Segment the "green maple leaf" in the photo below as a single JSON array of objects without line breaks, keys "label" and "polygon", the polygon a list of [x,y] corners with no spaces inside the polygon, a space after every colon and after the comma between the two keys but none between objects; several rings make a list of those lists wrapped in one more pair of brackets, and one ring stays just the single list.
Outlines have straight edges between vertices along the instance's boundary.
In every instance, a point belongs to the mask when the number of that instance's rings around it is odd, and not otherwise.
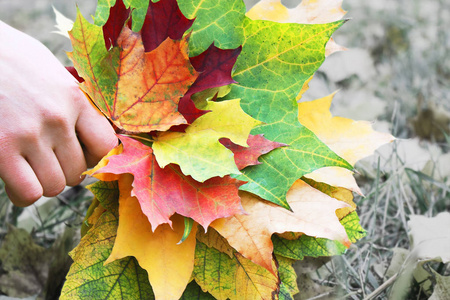
[{"label": "green maple leaf", "polygon": [[234,49],[241,45],[243,40],[243,34],[242,23],[245,16],[245,6],[243,0],[217,0],[213,1],[195,0],[177,0],[182,12],[187,18],[191,19],[195,18],[195,21],[191,29],[192,33],[189,44],[190,56],[195,56],[203,52],[213,43],[217,47],[223,49]]},{"label": "green maple leaf", "polygon": [[[297,275],[293,266],[294,260],[281,256],[276,255],[276,259],[279,265],[278,269],[279,275],[284,287],[285,287],[288,293],[293,296],[299,292],[297,284]],[[280,294],[284,291],[281,287]]]},{"label": "green maple leaf", "polygon": [[193,275],[196,282],[201,286],[203,290],[208,292],[217,299],[270,299],[276,293],[279,287],[279,279],[264,268],[251,262],[250,260],[246,259],[237,252],[231,257],[215,248],[211,248],[200,242],[197,242],[195,261]]},{"label": "green maple leaf", "polygon": [[337,166],[352,169],[352,166],[333,152],[310,131],[299,123],[296,97],[306,80],[311,77],[322,63],[325,57],[325,45],[334,31],[342,25],[342,21],[326,24],[314,25],[292,24],[283,24],[267,21],[253,21],[247,18],[244,21],[244,37],[243,50],[236,63],[233,78],[239,83],[233,85],[226,99],[241,98],[241,105],[245,112],[264,123],[253,130],[252,134],[263,134],[267,139],[282,143],[288,144],[290,147],[279,148],[259,158],[262,164],[246,168],[237,178],[249,182],[240,189],[254,193],[267,200],[289,209],[286,199],[286,193],[295,181],[304,175],[324,166]]},{"label": "green maple leaf", "polygon": [[153,293],[148,280],[148,276],[145,270],[141,269],[134,257],[129,257],[116,261],[104,266],[104,263],[108,257],[113,247],[115,241],[118,223],[118,219],[117,212],[106,211],[101,216],[94,226],[82,239],[80,243],[70,254],[74,262],[71,267],[67,276],[65,284],[61,293],[61,299],[154,299]]},{"label": "green maple leaf", "polygon": [[159,165],[162,168],[171,163],[178,164],[185,175],[190,175],[196,180],[202,182],[212,177],[227,175],[231,173],[236,174],[240,173],[235,163],[233,153],[219,142],[219,138],[228,138],[236,144],[243,146],[248,146],[247,143],[248,136],[252,128],[260,122],[252,118],[243,112],[239,104],[239,100],[230,100],[218,103],[216,102],[209,102],[204,109],[212,111],[196,119],[187,129],[185,133],[175,132],[161,133],[153,144],[153,150]]}]

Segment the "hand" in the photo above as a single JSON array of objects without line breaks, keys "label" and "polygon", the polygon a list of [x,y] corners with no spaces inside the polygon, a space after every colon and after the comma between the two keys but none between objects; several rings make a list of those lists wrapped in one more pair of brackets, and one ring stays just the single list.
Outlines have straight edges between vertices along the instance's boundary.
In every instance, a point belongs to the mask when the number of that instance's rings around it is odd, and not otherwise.
[{"label": "hand", "polygon": [[0,21],[0,177],[5,183],[7,192],[12,202],[18,206],[26,206],[33,203],[42,196],[55,196],[61,192],[66,185],[77,185],[82,181],[81,172],[94,165],[118,143],[113,129],[105,117],[92,106],[78,86],[77,82],[44,45],[29,36],[14,29]]}]

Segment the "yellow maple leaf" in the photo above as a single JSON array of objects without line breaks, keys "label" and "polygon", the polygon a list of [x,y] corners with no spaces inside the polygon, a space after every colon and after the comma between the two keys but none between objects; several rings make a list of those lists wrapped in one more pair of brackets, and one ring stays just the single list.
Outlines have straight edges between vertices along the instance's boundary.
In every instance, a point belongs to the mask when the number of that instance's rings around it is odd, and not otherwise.
[{"label": "yellow maple leaf", "polygon": [[[371,124],[366,121],[356,121],[349,119],[335,116],[334,118],[329,110],[335,93],[323,98],[308,102],[299,103],[299,122],[315,133],[317,137],[329,147],[333,151],[353,165],[359,160],[365,157],[372,155],[376,149],[385,144],[393,141],[394,137],[390,134],[377,132],[373,130]],[[333,186],[346,188],[357,193],[362,194],[350,170],[337,167],[324,167],[304,176],[318,182],[322,182]]]},{"label": "yellow maple leaf", "polygon": [[179,215],[175,215],[171,218],[173,229],[167,224],[161,225],[153,232],[147,217],[142,212],[138,200],[131,195],[133,176],[128,174],[120,175],[119,182],[120,195],[119,200],[119,213],[120,217],[116,240],[112,251],[105,264],[122,258],[128,256],[134,256],[137,260],[140,266],[147,271],[150,283],[152,286],[156,299],[179,299],[190,280],[194,265],[194,260],[196,240],[195,237],[197,226],[193,226],[190,236],[182,244],[177,244],[183,235],[184,229],[184,224],[183,217]]},{"label": "yellow maple leaf", "polygon": [[275,271],[272,267],[272,259],[273,245],[271,239],[272,233],[301,232],[310,236],[325,238],[338,241],[347,246],[351,245],[346,233],[336,214],[336,210],[348,206],[345,202],[336,200],[303,182],[302,180],[297,180],[288,192],[286,198],[293,211],[289,211],[272,203],[264,201],[249,193],[242,192],[240,196],[242,205],[248,214],[244,215],[236,215],[229,218],[217,220],[211,224],[230,244],[234,248],[245,257],[274,273]]},{"label": "yellow maple leaf", "polygon": [[[281,0],[262,0],[252,7],[246,14],[250,19],[267,20],[283,23],[319,24],[324,23],[328,23],[340,20],[347,13],[341,8],[342,0],[303,0],[299,5],[294,8],[289,9],[281,3]],[[339,45],[331,38],[326,46],[326,56],[328,56],[335,52],[346,50],[346,48]]]}]

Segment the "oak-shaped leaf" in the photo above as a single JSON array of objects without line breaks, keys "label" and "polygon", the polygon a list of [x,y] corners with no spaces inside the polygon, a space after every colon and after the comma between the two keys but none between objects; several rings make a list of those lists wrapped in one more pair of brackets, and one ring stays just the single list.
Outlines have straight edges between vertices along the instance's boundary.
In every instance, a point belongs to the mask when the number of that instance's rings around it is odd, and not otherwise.
[{"label": "oak-shaped leaf", "polygon": [[186,92],[197,77],[197,73],[190,63],[187,52],[187,39],[175,40],[168,38],[153,51],[146,53],[142,42],[141,34],[134,32],[126,26],[122,30],[117,40],[117,46],[108,51],[105,46],[101,27],[89,23],[78,13],[76,21],[70,34],[74,50],[69,54],[79,75],[85,80],[80,87],[86,92],[101,111],[119,128],[131,132],[149,132],[155,130],[164,131],[174,125],[187,123],[185,119],[178,111],[179,100]]},{"label": "oak-shaped leaf", "polygon": [[164,168],[160,168],[153,154],[152,148],[133,139],[125,136],[119,136],[122,143],[119,147],[123,147],[123,152],[117,155],[106,157],[98,164],[107,166],[94,169],[94,172],[90,172],[95,178],[104,174],[132,174],[134,178],[132,185],[133,189],[131,195],[138,199],[143,213],[147,216],[153,231],[160,225],[165,223],[172,224],[170,217],[175,213],[191,218],[206,229],[213,220],[243,213],[238,194],[238,188],[243,183],[228,176],[221,178],[215,177],[201,183],[188,176],[184,175],[176,165],[169,165]]},{"label": "oak-shaped leaf", "polygon": [[231,246],[245,257],[262,266],[273,273],[277,272],[272,267],[272,260],[273,246],[271,238],[274,233],[295,232],[300,232],[311,236],[336,240],[347,246],[351,243],[344,228],[340,223],[336,215],[336,210],[348,206],[343,202],[339,201],[313,188],[299,179],[287,193],[287,200],[291,208],[292,212],[272,203],[264,201],[253,195],[245,192],[241,193],[241,202],[247,214],[234,216],[213,222],[211,226],[227,239]]},{"label": "oak-shaped leaf", "polygon": [[167,224],[162,225],[153,231],[147,217],[143,214],[139,203],[137,199],[131,195],[133,177],[129,174],[120,175],[119,184],[120,193],[119,204],[119,225],[117,231],[117,236],[111,253],[105,264],[130,256],[135,257],[141,267],[147,271],[150,284],[153,288],[153,292],[156,299],[179,299],[190,280],[194,265],[194,255],[196,243],[195,235],[197,226],[193,227],[191,235],[182,243],[178,243],[183,235],[184,227],[183,217],[176,215],[172,216],[172,228]]}]

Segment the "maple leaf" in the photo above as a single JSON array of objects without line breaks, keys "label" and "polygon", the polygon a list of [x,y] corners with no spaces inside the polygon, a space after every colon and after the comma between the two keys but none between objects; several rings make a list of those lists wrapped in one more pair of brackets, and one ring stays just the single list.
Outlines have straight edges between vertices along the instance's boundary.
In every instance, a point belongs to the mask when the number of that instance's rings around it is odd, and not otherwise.
[{"label": "maple leaf", "polygon": [[145,50],[145,52],[149,52],[155,49],[165,40],[169,37],[174,40],[178,40],[182,38],[184,34],[191,26],[194,21],[186,18],[180,11],[176,0],[165,0],[154,3],[150,1],[148,9],[142,29],[142,38]]},{"label": "maple leaf", "polygon": [[70,255],[74,261],[67,275],[65,284],[62,290],[60,299],[84,299],[88,298],[93,299],[150,299],[154,298],[151,286],[148,281],[148,276],[144,270],[140,268],[135,258],[129,257],[119,260],[104,266],[104,262],[109,255],[116,239],[116,234],[118,223],[118,216],[117,211],[107,211],[101,215],[99,219],[81,240],[79,245],[75,249],[71,251]]},{"label": "maple leaf", "polygon": [[228,139],[220,139],[221,144],[232,151],[234,155],[234,159],[239,171],[248,166],[262,164],[258,160],[259,156],[267,153],[277,148],[287,146],[286,144],[279,143],[267,140],[261,135],[250,135],[247,141],[248,147],[245,147],[235,144]]},{"label": "maple leaf", "polygon": [[215,44],[219,49],[233,49],[238,47],[242,44],[243,38],[242,24],[245,14],[245,3],[241,0],[217,0],[213,1],[185,0],[177,0],[183,14],[188,18],[196,20],[192,26],[192,34],[189,43],[189,51],[192,56],[198,55],[206,50],[211,44]]},{"label": "maple leaf", "polygon": [[195,235],[197,227],[193,227],[191,235],[182,243],[178,244],[183,234],[184,228],[183,218],[177,214],[172,217],[172,228],[167,224],[162,225],[153,231],[147,217],[142,213],[139,203],[135,197],[131,196],[131,184],[133,180],[132,175],[124,174],[119,180],[120,197],[119,200],[119,211],[120,219],[115,242],[111,253],[105,264],[109,263],[128,256],[132,256],[136,258],[140,266],[146,270],[155,295],[156,299],[179,299],[190,280],[194,265],[194,255],[196,242]]},{"label": "maple leaf", "polygon": [[[307,257],[315,257],[341,255],[347,250],[347,247],[338,241],[322,238],[316,238],[304,234],[299,236],[296,234],[291,233],[292,238],[285,235],[278,235],[276,234],[272,236],[272,240],[274,248],[274,254],[295,260],[301,260]],[[359,223],[359,218],[355,212],[352,212],[339,221],[344,227],[350,241],[355,242],[365,236],[366,233]]]},{"label": "maple leaf", "polygon": [[[376,149],[385,144],[393,141],[394,137],[389,134],[374,131],[370,123],[366,121],[355,121],[350,119],[339,117],[333,117],[329,110],[335,93],[323,98],[308,102],[299,103],[299,121],[305,126],[316,134],[318,138],[328,146],[336,153],[353,165],[359,160],[365,157],[372,155]],[[315,171],[304,176],[318,182],[323,182],[333,186],[346,188],[357,193],[362,194],[350,170],[337,167],[326,167]]]},{"label": "maple leaf", "polygon": [[[138,32],[141,28],[144,22],[145,17],[148,9],[149,4],[149,0],[123,0],[123,5],[124,3],[126,9],[132,11],[132,17],[133,21],[132,28],[134,32]],[[110,8],[116,4],[119,0],[98,0],[97,6],[94,18],[95,24],[98,26],[103,26],[110,18]]]},{"label": "maple leaf", "polygon": [[102,38],[102,28],[89,23],[78,13],[76,21],[70,34],[74,50],[69,56],[72,60],[80,76],[86,80],[81,86],[105,115],[112,120],[116,126],[130,132],[148,132],[154,130],[165,130],[174,125],[186,123],[185,119],[177,110],[179,100],[185,93],[197,77],[197,73],[189,62],[187,51],[187,43],[185,39],[175,41],[168,38],[153,51],[145,53],[140,33],[132,32],[129,28],[124,27],[117,41],[118,46],[107,51]]},{"label": "maple leaf", "polygon": [[197,109],[191,98],[194,94],[205,90],[228,85],[235,82],[230,75],[237,58],[241,51],[241,47],[235,49],[225,50],[221,50],[212,44],[206,51],[197,56],[189,58],[191,63],[199,75],[187,92],[179,102],[179,110],[186,119],[188,123],[191,123],[206,112]]},{"label": "maple leaf", "polygon": [[341,8],[342,0],[304,0],[294,8],[288,8],[283,5],[280,0],[261,0],[248,11],[247,16],[252,19],[269,20],[284,23],[292,23],[315,24],[327,23],[340,20],[347,13]]},{"label": "maple leaf", "polygon": [[[246,16],[254,20],[268,20],[283,23],[319,24],[332,22],[340,20],[347,13],[341,8],[342,0],[303,0],[296,8],[288,8],[281,3],[281,0],[261,0],[247,12]],[[346,48],[339,45],[335,42],[333,38],[330,38],[325,49],[325,56],[328,56],[335,52],[347,50]]]},{"label": "maple leaf", "polygon": [[[123,150],[122,154],[106,157],[107,165],[89,173],[96,177],[105,175],[102,174],[130,174],[134,175],[132,196],[136,196],[140,204],[142,211],[147,217],[154,231],[161,224],[167,223],[171,225],[170,217],[175,213],[191,218],[201,225],[206,229],[212,221],[218,218],[226,217],[243,212],[238,193],[238,188],[243,183],[228,176],[221,178],[212,178],[202,183],[196,181],[182,173],[177,166],[171,165],[161,169],[156,161],[152,148],[141,143],[129,137],[119,136]],[[98,163],[104,165],[104,160]]]},{"label": "maple leaf", "polygon": [[236,63],[233,78],[240,83],[231,85],[231,91],[224,99],[242,98],[241,105],[244,111],[253,117],[265,123],[252,130],[252,134],[263,134],[267,139],[290,145],[270,152],[259,159],[262,164],[245,168],[237,178],[248,182],[239,189],[253,193],[267,200],[289,209],[289,205],[286,201],[286,193],[295,181],[304,175],[325,166],[338,166],[353,169],[348,163],[334,153],[309,130],[298,122],[298,109],[296,97],[302,88],[305,81],[309,79],[324,60],[324,45],[329,39],[333,31],[342,25],[342,21],[320,25],[282,24],[266,21],[253,21],[247,18],[244,21],[244,39],[243,50]]},{"label": "maple leaf", "polygon": [[113,46],[118,46],[117,41],[122,30],[124,26],[130,15],[130,9],[126,8],[122,0],[116,0],[115,4],[110,10],[110,15],[114,17],[108,19],[102,28],[106,49],[110,49]]},{"label": "maple leaf", "polygon": [[220,143],[219,139],[224,138],[228,138],[238,145],[247,146],[247,141],[251,128],[261,123],[243,112],[240,106],[240,99],[221,102],[209,101],[205,107],[210,112],[200,117],[196,120],[187,128],[185,133],[175,132],[165,132],[158,135],[153,145],[153,149],[159,166],[164,167],[171,163],[178,164],[185,175],[190,175],[196,180],[202,182],[210,178],[217,176],[224,176],[232,173],[236,174],[240,173],[236,166],[233,157],[233,153]]},{"label": "maple leaf", "polygon": [[232,257],[214,248],[209,247],[203,243],[197,242],[195,254],[195,262],[194,266],[193,277],[203,290],[208,292],[218,300],[253,299],[273,299],[272,296],[278,292],[280,282],[278,277],[272,274],[265,269],[253,263],[238,253],[234,252]]},{"label": "maple leaf", "polygon": [[210,225],[226,238],[230,245],[245,257],[260,265],[275,274],[276,270],[272,268],[272,259],[273,245],[271,239],[273,233],[300,232],[310,236],[330,239],[339,241],[349,247],[350,242],[344,229],[335,214],[336,210],[348,205],[331,197],[313,188],[299,179],[287,193],[287,200],[291,208],[292,212],[272,203],[264,201],[248,193],[241,193],[241,202],[247,214],[243,215],[236,215],[228,218],[215,221]]}]

